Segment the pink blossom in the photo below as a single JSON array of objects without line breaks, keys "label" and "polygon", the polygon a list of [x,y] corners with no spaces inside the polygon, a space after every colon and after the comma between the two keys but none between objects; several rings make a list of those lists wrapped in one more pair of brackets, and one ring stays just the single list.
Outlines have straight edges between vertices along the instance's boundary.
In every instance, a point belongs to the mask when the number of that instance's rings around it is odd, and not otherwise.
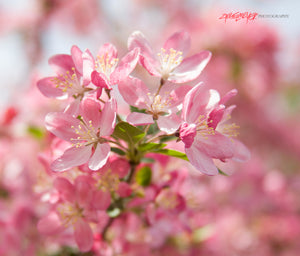
[{"label": "pink blossom", "polygon": [[84,252],[91,250],[93,243],[93,232],[90,226],[89,222],[97,222],[97,212],[92,207],[93,191],[91,186],[84,176],[78,176],[73,184],[65,178],[58,178],[53,182],[56,189],[60,194],[60,200],[53,211],[51,211],[39,221],[38,228],[41,233],[49,235],[54,235],[59,233],[71,226],[73,227],[75,240],[80,250]]},{"label": "pink blossom", "polygon": [[174,133],[178,128],[181,121],[180,117],[176,115],[178,105],[182,103],[184,96],[191,87],[186,85],[180,86],[175,86],[170,83],[164,84],[159,92],[160,93],[151,93],[147,86],[140,80],[136,78],[130,77],[125,80],[121,81],[119,85],[119,89],[121,94],[127,103],[140,109],[144,109],[145,113],[134,112],[128,115],[127,120],[130,123],[134,125],[140,125],[151,124],[157,121],[158,128],[167,133]]},{"label": "pink blossom", "polygon": [[[76,46],[71,47],[71,55],[63,54],[59,54],[54,56],[49,59],[49,63],[55,71],[57,76],[52,77],[48,77],[41,79],[37,82],[37,85],[42,94],[47,97],[54,98],[59,98],[63,96],[68,96],[69,98],[73,98],[77,99],[70,104],[67,108],[69,112],[73,114],[77,114],[78,109],[80,101],[83,97],[85,93],[93,89],[88,87],[89,81],[83,81],[83,64],[82,51]],[[85,55],[91,55],[89,51],[85,50]]]},{"label": "pink blossom", "polygon": [[112,99],[104,104],[103,110],[98,101],[90,98],[85,98],[80,105],[81,114],[81,118],[76,118],[66,113],[49,113],[46,117],[46,128],[58,137],[71,143],[73,145],[65,151],[62,156],[55,160],[51,165],[52,170],[57,171],[63,171],[75,166],[78,166],[88,162],[89,168],[93,170],[97,170],[105,164],[109,156],[110,150],[110,146],[104,137],[112,134],[116,120],[116,103],[114,99]]},{"label": "pink blossom", "polygon": [[185,151],[190,161],[197,169],[206,174],[210,175],[214,175],[218,174],[218,170],[212,159],[219,159],[223,161],[227,159],[246,160],[249,156],[248,150],[238,141],[231,138],[237,136],[236,125],[234,124],[224,124],[229,118],[233,107],[226,109],[224,105],[219,103],[225,103],[229,98],[235,94],[234,90],[230,92],[221,100],[219,94],[216,90],[208,90],[203,86],[197,84],[186,96],[183,105],[182,117],[184,121],[181,125],[179,131],[179,136],[185,145]]},{"label": "pink blossom", "polygon": [[128,76],[132,72],[136,65],[138,61],[139,57],[139,48],[134,49],[125,55],[119,62],[117,50],[113,44],[106,43],[99,49],[97,57],[95,59],[90,55],[88,53],[84,54],[84,59],[83,63],[84,67],[84,76],[85,80],[91,79],[91,82],[98,87],[107,89],[111,90],[113,85],[117,84]]},{"label": "pink blossom", "polygon": [[151,75],[160,77],[164,80],[168,80],[175,83],[184,83],[193,80],[198,77],[209,61],[211,56],[210,51],[203,51],[189,57],[185,58],[185,56],[190,47],[190,36],[187,32],[183,31],[175,33],[168,38],[161,49],[161,51],[156,56],[149,43],[143,34],[139,31],[134,31],[128,40],[128,46],[129,50],[139,47],[141,51],[140,59],[140,63]]}]

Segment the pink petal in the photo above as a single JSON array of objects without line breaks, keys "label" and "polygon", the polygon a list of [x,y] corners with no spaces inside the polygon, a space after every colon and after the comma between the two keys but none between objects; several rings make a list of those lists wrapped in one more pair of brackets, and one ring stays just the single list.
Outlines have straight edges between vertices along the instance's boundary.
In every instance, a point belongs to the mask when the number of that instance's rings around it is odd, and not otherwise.
[{"label": "pink petal", "polygon": [[117,193],[118,193],[120,197],[129,197],[131,195],[132,191],[132,190],[129,184],[125,182],[120,182]]},{"label": "pink petal", "polygon": [[59,193],[60,195],[63,199],[68,201],[72,203],[75,202],[75,189],[73,185],[70,181],[65,178],[59,177],[54,180],[54,186]]},{"label": "pink petal", "polygon": [[210,175],[216,175],[218,174],[218,170],[213,162],[213,160],[201,151],[196,148],[192,146],[193,147],[187,148],[185,150],[186,154],[191,164],[198,170],[205,174]]},{"label": "pink petal", "polygon": [[205,67],[209,61],[211,57],[211,53],[208,51],[203,51],[190,57],[184,59],[180,65],[174,70],[173,74],[171,74],[168,80],[175,83],[183,83],[191,81],[197,78]]},{"label": "pink petal", "polygon": [[105,103],[101,113],[100,124],[99,122],[100,132],[100,136],[108,136],[112,134],[116,123],[116,116],[117,104],[115,99],[111,99],[111,100]]},{"label": "pink petal", "polygon": [[155,56],[153,52],[152,48],[147,40],[143,34],[139,31],[134,31],[130,36],[128,40],[128,49],[131,51],[135,49],[135,48],[139,48],[141,52],[141,54],[147,58],[150,58],[155,59]]},{"label": "pink petal", "polygon": [[72,147],[68,149],[64,152],[62,156],[55,160],[51,165],[51,169],[54,171],[64,171],[72,167],[79,166],[87,162],[91,156],[92,146],[81,146],[83,147],[75,148],[77,147]]},{"label": "pink petal", "polygon": [[93,57],[90,51],[86,50],[82,55],[83,65],[83,83],[84,85],[88,85],[91,81],[91,74],[94,70],[95,62]]},{"label": "pink petal", "polygon": [[130,51],[127,55],[123,57],[118,66],[115,70],[111,75],[110,78],[111,84],[117,84],[122,80],[126,78],[134,69],[136,66],[139,59],[139,52],[140,54],[139,48],[135,48],[134,50]]},{"label": "pink petal", "polygon": [[90,98],[85,98],[81,103],[80,108],[80,112],[82,115],[83,119],[87,126],[91,125],[92,127],[96,128],[96,129],[100,127],[101,112],[101,107],[100,102],[94,99]]},{"label": "pink petal", "polygon": [[207,137],[203,137],[201,138],[198,134],[193,144],[193,147],[195,147],[209,156],[209,157],[223,160],[224,159],[232,158],[234,154],[234,146],[231,139],[215,131],[215,135],[207,135]]},{"label": "pink petal", "polygon": [[60,219],[56,212],[50,212],[49,214],[40,219],[37,225],[38,231],[43,234],[48,235],[53,235],[57,234],[63,230],[63,225],[62,227]]},{"label": "pink petal", "polygon": [[79,113],[81,100],[82,99],[78,98],[74,100],[65,108],[64,113],[65,113],[74,117],[77,117]]},{"label": "pink petal", "polygon": [[101,189],[96,191],[95,190],[93,197],[93,206],[98,210],[103,210],[105,211],[110,206],[111,202],[111,197],[110,192],[106,191],[102,191]]},{"label": "pink petal", "polygon": [[159,95],[161,95],[162,101],[167,101],[167,108],[170,109],[177,106],[182,103],[184,98],[187,93],[192,87],[188,85],[174,85],[173,83],[167,82],[166,82],[160,91]]},{"label": "pink petal", "polygon": [[148,96],[149,91],[148,87],[144,84],[142,80],[136,78],[130,77],[128,77],[128,78],[120,82],[118,86],[120,93],[126,102],[130,105],[143,109],[147,109],[149,104],[151,104],[150,100]]},{"label": "pink petal", "polygon": [[62,74],[64,75],[67,71],[71,71],[73,67],[74,69],[75,67],[75,65],[71,56],[66,54],[57,54],[59,55],[55,55],[49,59],[48,64],[53,68],[57,75],[58,74]]},{"label": "pink petal", "polygon": [[208,90],[207,87],[200,84],[198,84],[186,94],[183,105],[182,114],[183,119],[189,123],[196,123],[196,122],[200,115],[204,116],[205,117],[210,110],[218,103],[220,98],[218,92],[214,90]]},{"label": "pink petal", "polygon": [[95,171],[98,170],[105,165],[108,159],[110,152],[110,146],[108,143],[105,143],[101,144],[97,144],[97,147],[94,153],[90,159],[88,163],[90,169]]},{"label": "pink petal", "polygon": [[76,223],[74,225],[74,232],[75,240],[81,252],[87,252],[91,250],[94,242],[93,234],[92,230],[87,222],[82,219],[78,219]]},{"label": "pink petal", "polygon": [[79,134],[76,134],[75,128],[77,128],[80,123],[80,121],[72,116],[66,113],[56,112],[52,113],[50,113],[46,115],[45,121],[45,125],[48,131],[49,131],[58,137],[62,139],[71,142],[73,141],[71,139],[77,138]]},{"label": "pink petal", "polygon": [[42,79],[37,82],[37,86],[43,95],[47,97],[54,98],[62,96],[65,94],[60,88],[57,88],[56,84],[55,84],[51,81],[56,77],[47,77]]},{"label": "pink petal", "polygon": [[251,154],[247,147],[241,142],[237,140],[233,140],[234,148],[234,155],[232,159],[232,160],[240,162],[248,161],[251,157]]},{"label": "pink petal", "polygon": [[96,71],[93,71],[91,74],[91,79],[92,83],[98,87],[109,89],[111,89],[110,82],[105,75]]},{"label": "pink petal", "polygon": [[167,134],[171,134],[175,132],[179,127],[181,122],[181,119],[175,114],[170,114],[172,115],[164,116],[159,116],[158,121],[157,119],[157,124],[160,130],[161,130],[167,133]]},{"label": "pink petal", "polygon": [[104,58],[108,58],[109,62],[113,59],[118,57],[116,56],[118,55],[116,47],[114,45],[110,43],[107,43],[105,44],[100,48],[98,52],[98,56],[101,57],[103,56]]},{"label": "pink petal", "polygon": [[197,133],[196,129],[196,125],[194,124],[189,124],[185,122],[180,126],[180,132],[179,130],[180,135],[180,139],[182,140],[185,145],[185,148],[190,148],[194,141],[194,139]]},{"label": "pink petal", "polygon": [[180,31],[182,32],[177,32],[170,36],[164,44],[163,47],[165,50],[172,49],[177,50],[175,51],[180,51],[183,53],[183,57],[187,52],[190,48],[190,43],[191,45],[190,38],[190,34],[184,31]]},{"label": "pink petal", "polygon": [[133,125],[137,126],[138,125],[143,125],[152,124],[154,123],[152,115],[141,113],[135,112],[133,112],[129,114],[127,118],[127,122],[128,122]]},{"label": "pink petal", "polygon": [[214,128],[212,129],[216,129],[217,126],[222,119],[224,115],[225,107],[224,105],[219,105],[210,112],[208,122],[208,126]]},{"label": "pink petal", "polygon": [[83,67],[82,52],[78,47],[74,45],[71,49],[71,53],[72,59],[75,65],[75,67],[79,72],[82,76],[83,72]]},{"label": "pink petal", "polygon": [[129,50],[133,50],[135,48],[139,48],[140,50],[140,64],[152,75],[156,76],[160,76],[160,73],[158,72],[160,65],[160,64],[157,60],[156,55],[154,54],[152,49],[149,43],[145,37],[141,32],[137,31],[134,31],[128,40],[128,48]]},{"label": "pink petal", "polygon": [[225,104],[228,100],[237,95],[238,92],[237,89],[232,89],[223,96],[220,101],[220,104]]},{"label": "pink petal", "polygon": [[86,208],[90,208],[91,205],[90,205],[92,201],[93,191],[90,184],[84,176],[78,176],[75,180],[74,184],[75,188],[75,190],[76,202],[77,202],[79,206]]}]

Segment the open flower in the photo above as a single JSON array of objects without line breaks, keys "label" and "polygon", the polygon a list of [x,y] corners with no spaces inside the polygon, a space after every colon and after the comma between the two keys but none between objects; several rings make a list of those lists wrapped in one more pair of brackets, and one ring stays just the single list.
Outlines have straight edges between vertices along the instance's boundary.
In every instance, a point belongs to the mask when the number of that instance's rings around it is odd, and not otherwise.
[{"label": "open flower", "polygon": [[96,59],[95,59],[90,55],[88,53],[84,54],[84,59],[83,63],[84,67],[84,76],[86,80],[91,79],[91,82],[98,87],[107,89],[111,90],[113,85],[118,84],[122,80],[126,78],[133,70],[135,68],[139,58],[139,48],[134,49],[125,55],[120,61],[117,57],[117,50],[113,44],[107,43],[102,46],[99,50]]},{"label": "open flower", "polygon": [[131,50],[137,47],[140,48],[140,63],[151,75],[160,77],[164,80],[168,80],[175,83],[184,83],[193,80],[198,77],[209,61],[211,56],[210,51],[203,51],[185,59],[185,56],[190,47],[190,37],[188,33],[183,31],[175,33],[167,39],[157,56],[153,51],[149,43],[143,34],[139,31],[134,31],[128,40],[128,49]]},{"label": "open flower", "polygon": [[[59,98],[63,96],[73,99],[73,98],[77,99],[70,104],[67,108],[70,114],[77,114],[80,102],[83,97],[85,93],[92,90],[92,88],[88,87],[90,81],[84,81],[83,76],[83,64],[82,51],[76,46],[71,47],[71,55],[63,54],[59,54],[54,56],[49,59],[49,63],[55,71],[56,76],[43,78],[36,83],[39,89],[45,97],[55,98]],[[91,56],[90,52],[87,50],[84,52],[86,56]]]},{"label": "open flower", "polygon": [[74,231],[74,238],[80,250],[84,252],[92,249],[93,243],[93,232],[89,223],[98,221],[97,212],[92,206],[93,198],[93,193],[92,186],[86,181],[86,177],[80,176],[76,178],[73,184],[65,178],[58,177],[54,182],[54,186],[59,194],[59,200],[53,209],[39,221],[38,228],[41,233],[51,235],[56,235],[68,228],[72,227]]},{"label": "open flower", "polygon": [[163,131],[167,133],[171,133],[175,132],[178,128],[181,121],[180,117],[175,114],[178,110],[177,106],[181,104],[186,93],[192,87],[188,86],[175,86],[169,83],[165,84],[158,93],[151,93],[147,86],[140,80],[132,77],[128,77],[127,79],[120,82],[119,86],[119,90],[121,94],[127,103],[140,109],[144,109],[146,113],[141,113],[135,112],[131,113],[127,118],[128,122],[134,125],[140,125],[151,124],[156,121],[159,128]]},{"label": "open flower", "polygon": [[223,161],[233,157],[235,152],[235,146],[233,142],[229,137],[222,133],[221,129],[216,129],[217,125],[223,117],[223,112],[220,110],[224,109],[224,105],[219,105],[220,99],[219,93],[214,90],[207,90],[204,86],[198,85],[191,89],[186,96],[183,104],[182,117],[184,121],[181,125],[179,131],[179,137],[184,142],[186,154],[192,165],[202,172],[209,175],[214,175],[218,174],[218,170],[212,159],[219,159]]},{"label": "open flower", "polygon": [[90,98],[86,98],[81,102],[80,109],[80,116],[77,118],[66,113],[49,113],[46,117],[46,128],[58,137],[71,143],[73,145],[65,151],[62,156],[57,159],[51,164],[51,168],[55,171],[62,171],[72,167],[81,165],[88,162],[89,168],[93,170],[97,170],[105,164],[108,158],[110,151],[110,146],[104,136],[109,136],[113,132],[116,120],[116,103],[114,99],[112,99],[104,104],[104,106],[102,110],[99,102]]}]

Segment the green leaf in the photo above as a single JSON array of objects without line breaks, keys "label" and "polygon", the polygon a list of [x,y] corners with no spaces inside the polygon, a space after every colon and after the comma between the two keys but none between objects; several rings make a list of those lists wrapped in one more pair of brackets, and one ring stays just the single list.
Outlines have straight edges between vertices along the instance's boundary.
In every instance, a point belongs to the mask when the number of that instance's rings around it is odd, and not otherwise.
[{"label": "green leaf", "polygon": [[145,133],[139,129],[133,126],[126,122],[121,122],[117,124],[112,135],[114,137],[118,138],[127,142],[131,144],[135,144],[142,139],[145,135]]},{"label": "green leaf", "polygon": [[34,126],[30,126],[27,128],[27,132],[34,137],[38,139],[42,139],[44,136],[44,132],[41,128]]},{"label": "green leaf", "polygon": [[109,209],[107,210],[107,214],[110,216],[108,217],[115,218],[121,214],[121,210],[118,208],[114,208],[113,209]]},{"label": "green leaf", "polygon": [[188,161],[189,161],[185,153],[180,152],[175,150],[169,149],[162,149],[153,151],[150,152],[162,154],[178,158]]},{"label": "green leaf", "polygon": [[224,172],[218,168],[219,175],[220,174],[226,176],[230,176]]},{"label": "green leaf", "polygon": [[139,144],[138,150],[144,152],[148,152],[162,149],[167,145],[165,144],[149,143],[145,143],[140,145]]},{"label": "green leaf", "polygon": [[146,186],[150,185],[152,176],[152,172],[150,167],[149,166],[145,166],[138,170],[135,177],[137,183],[142,186]]},{"label": "green leaf", "polygon": [[117,154],[121,155],[125,155],[126,154],[123,150],[119,149],[121,148],[111,147],[111,151]]},{"label": "green leaf", "polygon": [[141,162],[146,163],[153,163],[156,161],[152,158],[144,157],[141,159]]},{"label": "green leaf", "polygon": [[146,110],[144,109],[140,109],[134,106],[130,106],[130,110],[131,112],[146,113]]}]

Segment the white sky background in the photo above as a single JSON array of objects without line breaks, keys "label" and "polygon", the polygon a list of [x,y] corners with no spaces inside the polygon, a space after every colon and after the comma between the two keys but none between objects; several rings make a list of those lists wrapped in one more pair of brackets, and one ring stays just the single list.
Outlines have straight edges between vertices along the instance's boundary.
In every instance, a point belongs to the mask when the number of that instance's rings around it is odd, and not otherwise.
[{"label": "white sky background", "polygon": [[[300,0],[288,0],[284,1],[280,0],[233,0],[227,1],[223,0],[219,1],[208,0],[201,2],[202,10],[208,9],[214,6],[225,12],[238,11],[243,12],[248,11],[257,12],[260,14],[288,14],[290,18],[271,18],[263,20],[269,23],[279,30],[284,39],[287,46],[287,52],[297,44],[300,42]],[[13,91],[28,85],[28,81],[21,80],[29,77],[25,74],[29,71],[28,63],[26,63],[26,55],[24,52],[20,35],[15,33],[6,33],[0,36],[0,108],[8,102]],[[55,24],[47,33],[45,39],[49,47],[46,48],[46,55],[49,56],[59,53],[69,53],[71,45],[75,44],[93,47],[92,42],[89,42],[84,39],[60,30]],[[123,19],[122,13],[129,12],[132,5],[135,1],[127,0],[101,0],[102,6],[109,14],[114,16],[119,19]],[[3,8],[10,10],[26,12],[31,10],[33,0],[0,0],[0,10]],[[199,6],[200,0],[188,0],[192,5]],[[290,54],[281,54],[287,58]],[[44,70],[47,70],[47,67],[40,67]],[[47,65],[47,61],[45,60],[45,66]],[[154,15],[150,13],[149,16]]]}]

